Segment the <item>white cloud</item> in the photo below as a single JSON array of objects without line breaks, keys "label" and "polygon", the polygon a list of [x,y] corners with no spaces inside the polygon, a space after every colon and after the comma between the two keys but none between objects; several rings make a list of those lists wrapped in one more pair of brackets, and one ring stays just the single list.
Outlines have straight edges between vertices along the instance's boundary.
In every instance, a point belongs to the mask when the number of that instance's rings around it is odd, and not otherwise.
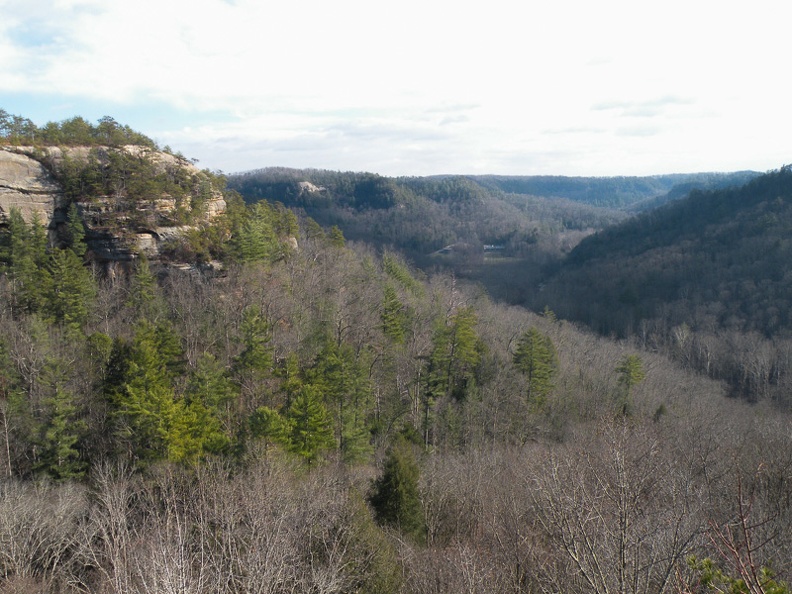
[{"label": "white cloud", "polygon": [[[164,125],[143,132],[202,160],[206,166],[235,170],[276,164],[374,170],[391,175],[450,172],[624,174],[706,169],[767,168],[783,164],[792,126],[786,114],[792,95],[786,82],[786,25],[791,9],[770,0],[737,6],[707,0],[649,5],[625,0],[528,2],[497,0],[470,6],[444,0],[405,0],[395,5],[359,0],[228,1],[220,0],[0,0],[0,105],[3,92],[107,104],[106,114],[115,106],[160,105],[195,114],[198,126]],[[208,113],[220,114],[216,123],[204,123]]]}]

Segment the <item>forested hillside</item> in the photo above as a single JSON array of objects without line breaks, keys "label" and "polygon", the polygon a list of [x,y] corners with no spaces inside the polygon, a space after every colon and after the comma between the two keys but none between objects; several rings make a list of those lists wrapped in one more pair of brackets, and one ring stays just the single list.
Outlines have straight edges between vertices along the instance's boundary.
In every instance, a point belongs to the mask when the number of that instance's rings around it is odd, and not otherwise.
[{"label": "forested hillside", "polygon": [[562,316],[585,322],[605,334],[637,335],[676,350],[687,363],[715,377],[727,379],[737,392],[752,399],[769,397],[789,403],[787,378],[790,370],[787,357],[792,320],[789,310],[790,276],[787,271],[792,253],[788,239],[792,223],[792,171],[786,167],[755,179],[740,188],[692,193],[689,198],[650,212],[599,233],[581,242],[533,301],[534,305],[551,302]]},{"label": "forested hillside", "polygon": [[264,198],[278,201],[309,216],[325,227],[338,226],[348,239],[399,252],[412,263],[425,270],[446,270],[461,278],[481,283],[492,296],[514,303],[524,303],[527,291],[535,290],[543,267],[559,259],[588,234],[626,218],[623,212],[591,206],[562,198],[550,198],[506,193],[496,188],[488,188],[463,175],[418,178],[387,178],[373,174],[273,168],[229,176],[229,186],[239,192],[249,204]]},{"label": "forested hillside", "polygon": [[239,192],[249,204],[261,199],[278,201],[289,207],[301,209],[324,226],[338,225],[349,239],[397,249],[412,259],[426,264],[428,255],[455,243],[466,259],[483,257],[483,245],[497,245],[503,248],[503,255],[521,256],[531,251],[539,238],[565,231],[578,232],[601,228],[622,218],[618,213],[579,206],[569,201],[547,202],[537,197],[524,197],[526,203],[533,203],[538,208],[526,208],[521,199],[498,190],[487,189],[469,178],[458,176],[427,178],[389,178],[367,173],[347,173],[312,170],[294,170],[278,168],[255,171],[229,177],[229,186]]},{"label": "forested hillside", "polygon": [[[228,207],[194,233],[174,237],[172,248],[151,262],[139,253],[117,271],[93,264],[80,217],[70,220],[68,241],[49,241],[43,226],[12,211],[0,232],[0,592],[31,592],[353,592],[380,593],[480,592],[650,593],[740,591],[743,581],[756,591],[788,592],[792,561],[792,445],[787,411],[727,398],[723,385],[638,342],[603,338],[556,317],[552,304],[540,314],[494,301],[483,290],[449,273],[422,273],[395,250],[348,240],[338,227],[324,227],[301,211],[262,199],[246,206],[232,191],[225,191]],[[424,180],[382,181],[355,174],[359,183],[394,189],[393,206],[348,208],[348,216],[410,207],[413,202],[458,209],[439,198],[444,192],[467,197],[469,204],[487,204],[488,196],[462,179],[447,179],[449,191]]]},{"label": "forested hillside", "polygon": [[628,212],[646,210],[679,198],[694,189],[716,188],[742,184],[758,174],[750,172],[727,174],[684,174],[646,177],[578,178],[555,176],[446,176],[389,178],[368,173],[269,168],[229,176],[229,186],[238,191],[249,204],[262,199],[274,200],[303,212],[325,226],[338,226],[348,239],[398,251],[425,271],[440,268],[484,285],[492,296],[513,303],[525,303],[531,293],[541,285],[542,270],[560,260],[584,237],[628,218]]}]

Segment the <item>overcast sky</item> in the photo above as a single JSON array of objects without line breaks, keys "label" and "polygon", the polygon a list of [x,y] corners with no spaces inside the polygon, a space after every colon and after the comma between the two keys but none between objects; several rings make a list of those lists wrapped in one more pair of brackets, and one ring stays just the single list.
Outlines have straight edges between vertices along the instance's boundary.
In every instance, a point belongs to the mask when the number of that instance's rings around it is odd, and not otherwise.
[{"label": "overcast sky", "polygon": [[590,175],[639,175],[699,171],[768,170],[792,162],[792,93],[789,31],[792,5],[784,0],[741,2],[686,0],[492,0],[473,2],[436,0],[143,0],[0,0],[0,108],[41,125],[79,115],[94,122],[105,114],[200,162],[199,166],[233,172],[273,165],[376,172],[385,175],[422,175],[458,173]]}]

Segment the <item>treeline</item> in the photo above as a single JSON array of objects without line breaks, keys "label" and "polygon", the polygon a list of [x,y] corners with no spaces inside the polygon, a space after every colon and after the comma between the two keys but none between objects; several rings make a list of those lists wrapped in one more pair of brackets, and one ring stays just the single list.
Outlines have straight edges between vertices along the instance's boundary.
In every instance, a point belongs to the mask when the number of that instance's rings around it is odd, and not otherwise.
[{"label": "treeline", "polygon": [[77,116],[58,122],[48,122],[43,126],[38,126],[31,120],[22,116],[9,114],[6,110],[0,109],[0,143],[14,145],[39,146],[112,146],[137,145],[157,149],[155,142],[141,133],[135,131],[126,125],[121,125],[109,116],[102,117],[95,125],[81,117]]},{"label": "treeline", "polygon": [[485,187],[509,193],[566,199],[598,207],[625,209],[633,207],[644,208],[643,204],[656,199],[660,202],[682,197],[694,189],[705,189],[741,185],[758,174],[751,172],[738,172],[736,173],[711,173],[673,174],[638,177],[615,176],[611,177],[520,176],[472,176],[471,178]]}]

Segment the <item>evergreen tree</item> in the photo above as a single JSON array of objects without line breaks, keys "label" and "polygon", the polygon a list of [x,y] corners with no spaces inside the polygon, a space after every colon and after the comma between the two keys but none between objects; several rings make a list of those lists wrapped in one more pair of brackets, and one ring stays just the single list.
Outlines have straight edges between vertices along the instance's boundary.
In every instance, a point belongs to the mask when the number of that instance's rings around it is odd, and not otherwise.
[{"label": "evergreen tree", "polygon": [[344,460],[348,462],[359,461],[372,452],[371,441],[370,421],[373,416],[373,401],[365,367],[353,348],[347,344],[339,344],[328,340],[317,358],[316,364],[308,375],[311,383],[324,397],[324,401],[332,414],[335,428],[336,442]]},{"label": "evergreen tree", "polygon": [[688,561],[690,568],[695,571],[699,578],[697,584],[701,589],[695,591],[734,594],[792,594],[792,585],[778,579],[770,567],[766,566],[755,567],[752,563],[737,563],[737,573],[741,577],[734,577],[721,569],[711,559],[707,558],[701,560],[691,557]]},{"label": "evergreen tree", "polygon": [[327,237],[330,245],[336,248],[340,248],[344,247],[345,243],[345,239],[342,231],[338,226],[334,225],[330,230]]},{"label": "evergreen tree", "polygon": [[176,397],[172,382],[179,374],[183,364],[177,336],[164,324],[155,326],[144,321],[138,327],[134,340],[128,348],[117,348],[109,364],[114,368],[108,375],[115,406],[115,417],[117,421],[117,435],[129,454],[144,464],[163,459],[178,461],[194,459],[204,451],[204,445],[215,440],[219,422],[199,403],[189,403]]},{"label": "evergreen tree", "polygon": [[129,288],[129,297],[127,302],[136,312],[138,318],[143,318],[151,320],[157,319],[158,313],[162,308],[159,299],[158,287],[156,279],[150,268],[148,260],[144,254],[141,254],[135,263],[134,269],[134,273],[131,278]]},{"label": "evergreen tree", "polygon": [[230,439],[223,429],[221,421],[217,416],[216,411],[199,401],[177,400],[175,404],[175,412],[169,430],[167,442],[167,459],[176,462],[194,462],[208,454],[221,454],[227,451],[231,443]]},{"label": "evergreen tree", "polygon": [[404,306],[399,299],[395,289],[391,284],[386,284],[384,288],[381,317],[383,331],[387,337],[397,344],[404,344],[408,322],[408,318]]},{"label": "evergreen tree", "polygon": [[299,359],[296,353],[292,352],[286,356],[284,364],[278,371],[278,376],[282,378],[280,389],[285,395],[285,407],[288,408],[301,389],[304,383],[301,372]]},{"label": "evergreen tree", "polygon": [[169,430],[172,426],[177,412],[174,400],[174,393],[168,373],[153,337],[139,332],[128,354],[124,379],[115,399],[118,435],[127,446],[129,453],[142,462],[148,462],[166,458],[168,453]]},{"label": "evergreen tree", "polygon": [[633,407],[632,398],[633,388],[638,384],[645,379],[645,373],[641,359],[638,355],[631,354],[624,357],[616,368],[618,376],[618,383],[621,388],[619,396],[620,402],[620,412],[625,415],[631,414]]},{"label": "evergreen tree", "polygon": [[241,404],[244,410],[249,413],[262,403],[263,398],[270,396],[270,387],[265,383],[272,377],[274,361],[273,349],[271,345],[272,334],[269,323],[256,307],[250,306],[243,311],[242,320],[240,327],[241,339],[243,350],[233,361],[233,371],[234,377],[240,387],[242,400]]},{"label": "evergreen tree", "polygon": [[211,427],[209,434],[214,435],[211,439],[212,444],[206,444],[210,451],[218,451],[218,447],[226,448],[231,442],[231,438],[239,429],[235,423],[235,404],[239,395],[238,387],[229,376],[227,370],[210,353],[205,353],[199,358],[195,369],[189,378],[185,398],[187,406],[192,408],[192,415],[197,418],[203,418],[206,425]]},{"label": "evergreen tree", "polygon": [[54,321],[72,329],[80,329],[87,320],[91,304],[96,292],[93,278],[89,270],[84,266],[80,257],[72,249],[54,249],[50,255],[48,265],[50,282],[46,296],[46,312]]},{"label": "evergreen tree", "polygon": [[396,281],[405,289],[416,295],[422,294],[423,290],[422,286],[411,274],[407,266],[398,260],[397,257],[389,252],[385,252],[382,257],[382,262],[383,268],[387,275]]},{"label": "evergreen tree", "polygon": [[430,371],[429,378],[431,394],[436,397],[442,396],[463,398],[469,383],[473,378],[473,372],[481,357],[481,345],[475,329],[477,317],[473,309],[468,306],[459,309],[436,327],[433,339],[433,348],[430,358]]},{"label": "evergreen tree", "polygon": [[84,240],[85,236],[85,231],[82,219],[80,216],[75,202],[71,202],[68,212],[66,229],[67,231],[67,247],[71,249],[79,258],[83,258],[86,252],[87,248]]},{"label": "evergreen tree", "polygon": [[558,361],[555,348],[549,336],[543,335],[537,328],[531,328],[519,338],[516,350],[513,356],[513,363],[527,378],[527,399],[541,407],[554,386],[553,380],[558,368]]},{"label": "evergreen tree", "polygon": [[270,375],[273,364],[273,350],[270,344],[272,338],[270,325],[264,316],[253,305],[244,309],[240,327],[241,337],[244,349],[235,359],[235,369],[242,371],[249,372],[261,377]]},{"label": "evergreen tree", "polygon": [[429,361],[427,386],[424,394],[423,411],[424,439],[427,446],[430,441],[431,413],[434,403],[439,399],[460,401],[465,398],[469,390],[475,382],[475,370],[481,359],[482,345],[475,330],[477,318],[473,308],[463,306],[436,326]]},{"label": "evergreen tree", "polygon": [[79,478],[85,475],[88,465],[86,460],[82,456],[77,446],[82,437],[87,430],[87,425],[79,416],[79,410],[75,403],[74,395],[59,385],[54,387],[54,394],[44,402],[47,412],[47,416],[42,425],[42,434],[39,440],[39,452],[36,470],[44,471],[55,480],[64,480],[74,478]]},{"label": "evergreen tree", "polygon": [[311,240],[318,240],[320,241],[325,239],[325,234],[322,228],[313,218],[307,217],[304,224],[305,226],[305,235],[306,239]]},{"label": "evergreen tree", "polygon": [[20,379],[12,364],[7,346],[4,341],[4,337],[0,336],[0,414],[2,418],[2,434],[3,444],[2,455],[6,472],[2,474],[9,477],[13,475],[14,462],[12,456],[12,442],[17,432],[16,428],[15,415],[20,406],[23,392],[19,389]]},{"label": "evergreen tree", "polygon": [[190,400],[198,401],[211,408],[221,411],[230,405],[239,396],[237,387],[228,375],[227,369],[222,366],[212,354],[204,353],[199,357],[196,366],[189,379],[186,393]]},{"label": "evergreen tree", "polygon": [[239,262],[271,262],[279,251],[278,242],[273,223],[273,211],[265,201],[261,201],[247,209],[234,226],[232,230],[232,236],[229,247],[233,258]]},{"label": "evergreen tree", "polygon": [[335,444],[333,436],[332,425],[318,389],[310,385],[306,385],[301,388],[286,414],[289,434],[289,450],[310,463],[316,461],[323,452],[332,449]]},{"label": "evergreen tree", "polygon": [[289,448],[291,433],[289,423],[279,412],[267,406],[261,406],[251,416],[249,420],[250,432],[251,437],[255,439],[262,439],[269,443],[280,445]]},{"label": "evergreen tree", "polygon": [[51,277],[47,264],[47,237],[45,229],[36,213],[30,226],[25,222],[20,211],[12,207],[9,213],[7,226],[4,234],[2,257],[8,267],[14,301],[16,305],[29,313],[36,313],[42,311],[51,283]]},{"label": "evergreen tree", "polygon": [[424,519],[419,490],[420,470],[415,458],[413,447],[401,438],[389,451],[385,460],[382,474],[375,482],[369,500],[376,513],[377,520],[382,524],[392,526],[413,537],[420,538],[424,529]]}]

